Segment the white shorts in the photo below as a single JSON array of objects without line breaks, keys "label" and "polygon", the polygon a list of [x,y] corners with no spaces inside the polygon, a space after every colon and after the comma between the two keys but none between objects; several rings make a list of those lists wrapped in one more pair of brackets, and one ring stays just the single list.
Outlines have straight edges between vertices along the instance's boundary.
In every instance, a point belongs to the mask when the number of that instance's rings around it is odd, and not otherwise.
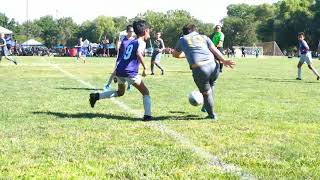
[{"label": "white shorts", "polygon": [[300,61],[300,63],[304,63],[304,62],[308,64],[309,66],[312,62],[312,57],[310,52],[309,52],[305,54],[301,54],[300,59],[299,63]]},{"label": "white shorts", "polygon": [[161,53],[153,53],[152,56],[151,61],[160,62],[161,58]]},{"label": "white shorts", "polygon": [[131,84],[135,84],[133,83],[140,84],[142,80],[142,79],[140,75],[136,75],[136,76],[131,78],[129,77],[118,77],[117,75],[118,84],[125,84],[126,82],[130,85]]}]

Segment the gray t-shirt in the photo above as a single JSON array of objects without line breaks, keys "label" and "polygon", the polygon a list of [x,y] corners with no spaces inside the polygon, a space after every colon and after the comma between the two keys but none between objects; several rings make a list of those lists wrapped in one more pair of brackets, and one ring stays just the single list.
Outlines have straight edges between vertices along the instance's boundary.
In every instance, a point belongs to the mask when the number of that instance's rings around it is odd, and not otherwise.
[{"label": "gray t-shirt", "polygon": [[210,50],[209,47],[213,45],[212,41],[206,36],[200,34],[196,32],[193,32],[180,38],[175,48],[176,50],[177,51],[182,52],[182,50],[185,54],[187,59],[190,66],[198,62],[205,61],[214,60],[214,56]]}]

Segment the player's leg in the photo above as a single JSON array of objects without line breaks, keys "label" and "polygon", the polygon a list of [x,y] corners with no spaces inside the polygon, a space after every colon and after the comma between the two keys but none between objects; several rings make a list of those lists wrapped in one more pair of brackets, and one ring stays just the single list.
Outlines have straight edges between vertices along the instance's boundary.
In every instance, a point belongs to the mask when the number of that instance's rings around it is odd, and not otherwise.
[{"label": "player's leg", "polygon": [[161,57],[161,53],[158,53],[155,59],[155,64],[161,71],[162,72],[161,75],[164,75],[164,70],[160,63]]},{"label": "player's leg", "polygon": [[139,91],[143,96],[144,114],[143,120],[149,121],[147,120],[152,120],[151,107],[151,96],[150,96],[148,88],[145,85],[141,79],[140,77],[140,79],[135,79],[133,84],[132,82],[132,85],[139,90]]},{"label": "player's leg", "polygon": [[308,63],[308,68],[312,71],[317,78],[317,80],[320,80],[320,76],[318,72],[315,68],[311,62],[309,65]]},{"label": "player's leg", "polygon": [[210,63],[210,64],[200,67],[201,68],[196,68],[192,70],[193,74],[193,78],[199,90],[202,94],[204,99],[204,105],[203,105],[205,109],[208,114],[208,118],[215,119],[216,117],[215,113],[214,112],[214,103],[213,94],[211,86],[214,85],[210,82],[214,82],[212,80],[218,76],[212,77],[213,73],[220,70],[219,66],[216,66]]},{"label": "player's leg", "polygon": [[315,68],[312,63],[312,60],[311,53],[308,53],[306,56],[306,63],[308,64],[308,68],[312,71],[317,78],[317,80],[320,80],[320,77],[318,72]]},{"label": "player's leg", "polygon": [[124,78],[118,78],[118,90],[116,91],[107,91],[100,93],[91,93],[89,99],[90,104],[92,108],[93,108],[97,100],[103,99],[117,97],[123,96],[125,92],[125,82]]},{"label": "player's leg", "polygon": [[5,53],[4,51],[4,55],[7,60],[12,62],[16,65],[17,65],[17,61],[15,60],[11,57],[9,57],[9,52],[8,49]]},{"label": "player's leg", "polygon": [[[213,106],[214,108],[214,103],[215,87],[215,83],[218,78],[220,73],[220,69],[219,65],[221,64],[217,63],[216,62],[216,67],[215,67],[213,72],[209,80],[209,82],[211,89],[213,101]],[[203,105],[201,111],[203,112],[207,112],[205,106],[206,105]]]},{"label": "player's leg", "polygon": [[297,65],[297,76],[296,80],[301,80],[302,79],[301,76],[301,68],[304,62],[304,58],[302,57],[300,57],[300,60]]},{"label": "player's leg", "polygon": [[154,75],[154,67],[156,55],[156,53],[152,53],[151,62],[151,66],[150,71],[151,69],[151,75]]},{"label": "player's leg", "polygon": [[86,63],[86,55],[84,54],[82,54],[82,57],[83,63]]},{"label": "player's leg", "polygon": [[104,89],[107,90],[111,87],[111,83],[114,78],[115,78],[116,72],[114,71],[109,78],[106,85],[105,85]]}]

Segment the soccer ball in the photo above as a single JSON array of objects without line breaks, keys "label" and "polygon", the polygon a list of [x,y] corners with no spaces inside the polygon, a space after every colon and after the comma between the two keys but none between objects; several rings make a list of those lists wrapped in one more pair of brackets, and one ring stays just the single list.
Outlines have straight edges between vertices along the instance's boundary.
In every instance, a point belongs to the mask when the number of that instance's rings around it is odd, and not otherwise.
[{"label": "soccer ball", "polygon": [[203,95],[198,91],[193,91],[189,94],[188,99],[190,104],[194,106],[197,106],[202,105],[204,100],[203,99]]}]

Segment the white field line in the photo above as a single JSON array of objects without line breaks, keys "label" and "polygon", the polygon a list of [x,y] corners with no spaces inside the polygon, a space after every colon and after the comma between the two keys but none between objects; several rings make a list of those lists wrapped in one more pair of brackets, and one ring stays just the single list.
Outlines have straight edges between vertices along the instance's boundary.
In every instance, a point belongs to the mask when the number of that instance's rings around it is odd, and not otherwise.
[{"label": "white field line", "polygon": [[[160,131],[166,134],[167,134],[179,142],[185,147],[193,151],[194,153],[203,158],[207,161],[209,161],[209,164],[216,167],[220,169],[221,171],[238,175],[241,179],[256,179],[256,177],[244,171],[239,167],[236,166],[232,164],[228,164],[223,162],[216,156],[210,153],[195,145],[189,140],[182,135],[175,131],[170,129],[162,123],[160,122],[148,122],[147,125],[158,131]],[[89,83],[84,81],[67,71],[61,68],[57,65],[55,64],[48,63],[54,68],[58,70],[70,78],[73,79],[86,86],[93,89],[97,89],[97,88]],[[113,102],[120,107],[130,113],[137,117],[142,117],[143,113],[140,112],[132,109],[124,103],[113,98],[111,98],[112,102]]]}]

